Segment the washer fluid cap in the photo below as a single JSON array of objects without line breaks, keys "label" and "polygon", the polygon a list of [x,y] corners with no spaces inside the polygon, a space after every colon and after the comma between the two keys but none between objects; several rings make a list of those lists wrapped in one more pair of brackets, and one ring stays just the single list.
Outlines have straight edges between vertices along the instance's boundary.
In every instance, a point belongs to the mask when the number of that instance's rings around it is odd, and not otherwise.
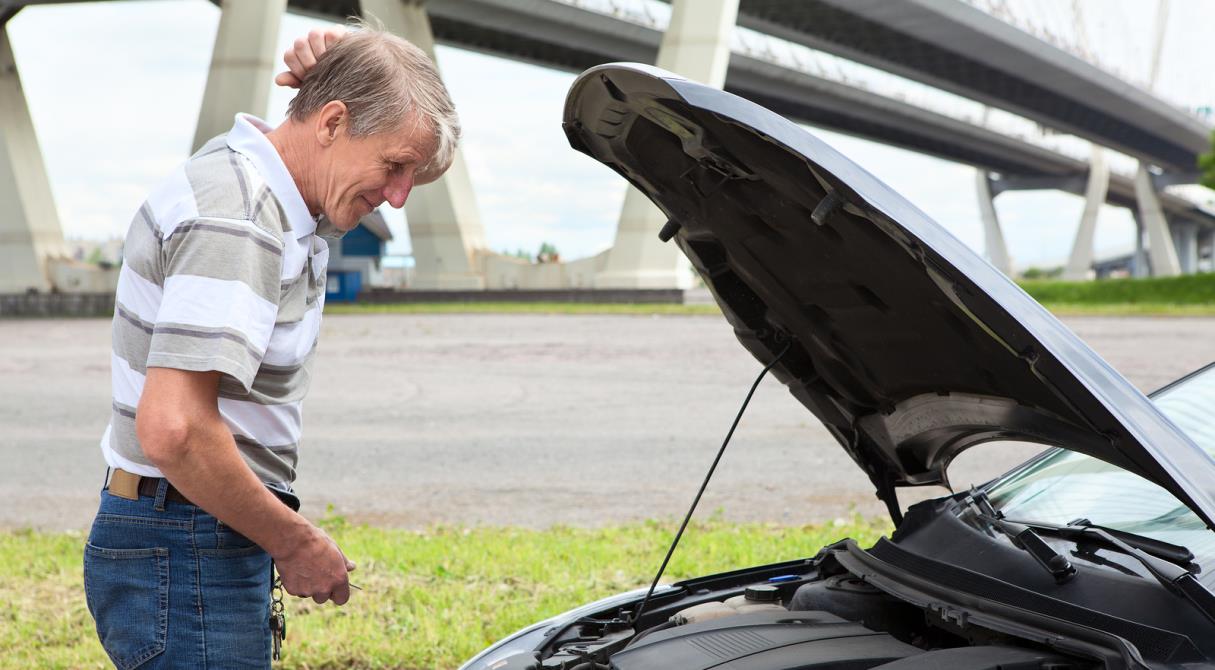
[{"label": "washer fluid cap", "polygon": [[765,585],[760,585],[756,586],[750,586],[745,589],[745,600],[751,602],[779,602],[779,591],[775,586]]}]

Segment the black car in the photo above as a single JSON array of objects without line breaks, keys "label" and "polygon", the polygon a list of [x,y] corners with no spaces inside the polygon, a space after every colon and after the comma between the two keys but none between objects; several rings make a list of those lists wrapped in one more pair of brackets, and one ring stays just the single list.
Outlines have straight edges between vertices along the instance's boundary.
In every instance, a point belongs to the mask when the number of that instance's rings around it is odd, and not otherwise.
[{"label": "black car", "polygon": [[[506,638],[465,664],[466,670],[713,668],[772,670],[803,668],[1053,668],[1186,668],[1215,666],[1215,461],[1215,369],[1203,369],[1146,398],[1020,288],[880,181],[801,128],[751,102],[646,66],[615,64],[590,69],[577,79],[567,99],[563,124],[572,146],[606,164],[647,194],[670,219],[660,236],[679,245],[711,290],[742,344],[822,422],[870,479],[894,521],[895,531],[867,549],[846,538],[803,560],[739,570],[613,597],[541,622]],[[948,484],[945,467],[963,449],[995,449],[1013,442],[1042,444],[1044,453],[992,482],[902,509],[899,488]]]}]

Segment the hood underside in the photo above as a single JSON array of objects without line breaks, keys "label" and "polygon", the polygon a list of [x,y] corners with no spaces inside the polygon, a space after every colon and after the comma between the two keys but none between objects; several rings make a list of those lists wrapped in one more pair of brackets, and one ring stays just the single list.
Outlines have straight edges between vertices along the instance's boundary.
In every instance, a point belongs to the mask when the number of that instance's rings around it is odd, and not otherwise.
[{"label": "hood underside", "polygon": [[574,83],[565,106],[564,127],[572,146],[608,165],[649,196],[669,219],[662,236],[674,238],[711,290],[743,345],[765,365],[789,348],[772,372],[832,433],[869,476],[897,519],[894,486],[945,484],[945,467],[957,453],[978,443],[999,439],[1029,440],[1086,453],[1147,478],[1169,490],[1211,525],[1215,512],[1215,464],[1128,382],[1016,285],[895,192],[805,130],[748,101],[647,66],[614,63],[588,70]]}]

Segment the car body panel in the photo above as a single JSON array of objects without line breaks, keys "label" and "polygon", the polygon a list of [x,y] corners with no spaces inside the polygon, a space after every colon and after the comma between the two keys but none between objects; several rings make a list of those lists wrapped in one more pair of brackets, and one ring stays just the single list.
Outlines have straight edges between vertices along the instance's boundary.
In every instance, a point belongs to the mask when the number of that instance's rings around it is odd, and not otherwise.
[{"label": "car body panel", "polygon": [[671,220],[662,234],[673,237],[708,285],[743,345],[765,365],[784,352],[773,373],[819,419],[868,475],[898,522],[895,487],[947,483],[945,468],[956,453],[982,442],[1003,439],[1030,440],[1083,452],[1140,475],[1168,490],[1211,526],[1215,516],[1215,463],[1129,382],[1014,283],[901,196],[804,129],[749,101],[648,66],[614,63],[585,71],[571,87],[563,122],[572,146],[607,164],[648,195]]}]

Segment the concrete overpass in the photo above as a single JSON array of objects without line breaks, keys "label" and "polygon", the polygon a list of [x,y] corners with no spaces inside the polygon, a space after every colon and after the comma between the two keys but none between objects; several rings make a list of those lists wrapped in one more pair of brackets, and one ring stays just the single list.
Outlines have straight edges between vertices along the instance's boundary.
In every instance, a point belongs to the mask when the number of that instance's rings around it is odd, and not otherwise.
[{"label": "concrete overpass", "polygon": [[[1077,57],[1060,50],[963,2],[932,0],[740,0],[739,25],[834,54],[1018,114],[1049,127],[1081,137],[1139,159],[1141,163],[1134,180],[1138,190],[1136,271],[1143,272],[1142,232],[1152,240],[1150,264],[1154,274],[1173,274],[1194,269],[1201,234],[1188,223],[1172,228],[1152,201],[1160,186],[1197,181],[1197,156],[1210,149],[1211,128],[1206,123]],[[1077,247],[1069,260],[1067,274],[1074,277],[1087,272],[1086,256]],[[1096,210],[1090,203],[1087,207],[1076,242],[1091,239]],[[994,218],[994,208],[987,206],[984,218]]]},{"label": "concrete overpass", "polygon": [[[1085,196],[1088,190],[1089,163],[967,121],[857,87],[854,83],[789,68],[761,57],[735,51],[731,56],[723,88],[798,121],[969,165],[1000,176],[988,194],[980,190],[980,197],[993,198],[1001,192],[1028,189],[1059,189]],[[437,40],[455,46],[574,72],[605,62],[620,61],[656,62],[663,34],[658,28],[587,10],[569,3],[550,0],[449,0],[429,3],[428,9]],[[1184,272],[1196,269],[1198,248],[1215,244],[1215,217],[1188,200],[1160,191],[1164,185],[1193,178],[1196,153],[1182,179],[1176,172],[1151,178],[1165,216],[1140,212],[1134,176],[1112,173],[1104,198],[1112,204],[1131,208],[1141,222],[1173,220],[1174,244],[1156,243],[1157,253],[1165,246],[1180,248],[1180,256],[1171,262]],[[1006,272],[1011,271],[993,206],[986,222],[989,257]],[[350,7],[328,0],[291,0],[291,7],[331,19]],[[1089,266],[1092,234],[1087,234],[1072,255],[1072,265]],[[1002,37],[1010,30],[1042,47],[1043,43],[984,15],[1000,25],[992,30]],[[1106,83],[1110,76],[1081,61],[1087,74]],[[1202,123],[1179,112],[1192,144],[1193,128]],[[1093,206],[1084,220],[1090,230],[1095,223],[1096,210]],[[1168,267],[1171,260],[1153,258],[1155,268]],[[739,25],[749,21],[740,9]],[[763,33],[780,34],[765,25]],[[1149,264],[1140,261],[1138,268],[1146,270]],[[748,0],[740,0],[740,8],[748,7]],[[1124,89],[1132,88],[1115,80]]]},{"label": "concrete overpass", "polygon": [[[991,198],[1001,191],[1022,188],[1059,188],[1143,210],[1144,196],[1131,176],[1113,174],[1103,189],[1091,186],[1089,163],[977,124],[857,87],[852,83],[793,69],[754,54],[722,52],[734,20],[732,0],[697,0],[697,14],[674,12],[674,30],[667,31],[554,0],[432,0],[427,5],[393,0],[247,0],[225,5],[197,136],[204,139],[227,129],[235,110],[265,110],[264,88],[273,71],[278,20],[286,4],[291,10],[336,20],[366,11],[383,20],[390,29],[433,51],[434,41],[569,71],[579,71],[602,62],[625,60],[656,63],[702,81],[722,80],[726,89],[801,121],[978,167],[983,174],[978,187],[985,199],[989,257],[1000,266],[1003,243]],[[681,281],[673,248],[657,246],[654,233],[664,221],[637,193],[629,193],[614,250],[558,269],[542,268],[547,276],[485,250],[471,185],[460,160],[439,184],[417,191],[410,201],[408,213],[421,285],[430,288],[537,287],[554,282],[583,287],[668,287]],[[1211,216],[1182,198],[1159,193],[1160,178],[1150,185],[1159,213],[1139,218],[1184,220],[1185,239],[1151,247],[1196,249],[1215,223]],[[26,4],[44,4],[47,0],[0,0],[0,21]],[[756,22],[756,13],[770,5],[743,0],[739,23]],[[711,43],[715,51],[688,58],[694,48],[680,42],[689,36],[688,43]],[[12,107],[0,115],[21,116]]]},{"label": "concrete overpass", "polygon": [[1042,41],[966,3],[927,0],[740,0],[739,25],[838,55],[1016,113],[1050,127],[1079,136],[1173,172],[1194,173],[1197,155],[1210,149],[1210,127],[1197,118],[1075,56]]}]

